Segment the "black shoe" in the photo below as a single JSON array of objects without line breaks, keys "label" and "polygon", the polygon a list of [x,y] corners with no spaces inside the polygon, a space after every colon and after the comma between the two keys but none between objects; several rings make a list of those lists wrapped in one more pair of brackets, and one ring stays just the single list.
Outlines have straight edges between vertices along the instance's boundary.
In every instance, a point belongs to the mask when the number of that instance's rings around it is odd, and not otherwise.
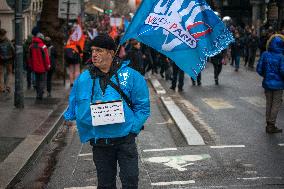
[{"label": "black shoe", "polygon": [[192,85],[195,86],[196,84],[195,80],[193,83],[192,81]]},{"label": "black shoe", "polygon": [[198,82],[198,86],[201,86],[203,84],[200,82]]},{"label": "black shoe", "polygon": [[215,80],[215,85],[219,85],[219,84],[218,80]]},{"label": "black shoe", "polygon": [[282,129],[280,129],[275,126],[266,126],[266,133],[272,134],[275,133],[282,133]]},{"label": "black shoe", "polygon": [[180,88],[179,87],[178,92],[182,92],[183,90],[184,89]]},{"label": "black shoe", "polygon": [[171,90],[175,91],[175,87],[171,86],[173,87],[170,87]]}]

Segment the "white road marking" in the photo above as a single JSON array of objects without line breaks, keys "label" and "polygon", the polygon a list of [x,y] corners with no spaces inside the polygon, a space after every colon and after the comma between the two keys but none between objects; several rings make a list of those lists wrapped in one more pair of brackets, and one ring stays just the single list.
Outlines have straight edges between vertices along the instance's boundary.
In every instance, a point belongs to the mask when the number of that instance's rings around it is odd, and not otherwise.
[{"label": "white road marking", "polygon": [[94,154],[90,153],[86,153],[85,154],[81,154],[77,155],[80,157],[91,156]]},{"label": "white road marking", "polygon": [[145,152],[154,152],[167,151],[175,151],[178,149],[176,148],[165,148],[163,149],[147,149],[142,151]]},{"label": "white road marking", "polygon": [[153,86],[157,94],[162,94],[160,95],[165,94],[166,94],[166,92],[164,88],[162,86],[157,79],[150,79]]},{"label": "white road marking", "polygon": [[158,125],[162,125],[169,124],[173,123],[173,120],[169,118],[169,120],[165,122],[163,122],[155,123]]},{"label": "white road marking", "polygon": [[190,180],[186,181],[179,181],[165,182],[151,183],[152,186],[162,186],[177,185],[184,185],[191,184],[195,184],[195,181],[193,180]]},{"label": "white road marking", "polygon": [[66,189],[97,189],[97,186],[88,186],[84,187],[77,187],[63,188]]},{"label": "white road marking", "polygon": [[279,146],[284,146],[284,144],[279,144]]},{"label": "white road marking", "polygon": [[264,98],[259,97],[255,96],[256,97],[240,97],[240,99],[244,100],[253,105],[258,107],[262,108],[266,107],[266,102]]},{"label": "white road marking", "polygon": [[255,171],[245,171],[245,174],[257,174],[259,172]]},{"label": "white road marking", "polygon": [[231,148],[243,148],[246,146],[244,145],[224,145],[220,146],[210,146],[210,148],[215,149]]},{"label": "white road marking", "polygon": [[203,98],[202,100],[208,105],[212,108],[216,110],[227,109],[231,109],[235,107],[233,106],[228,102],[221,98]]},{"label": "white road marking", "polygon": [[166,107],[171,116],[180,130],[189,145],[205,145],[205,143],[203,139],[199,133],[193,126],[191,123],[172,99],[171,97],[166,97],[168,98],[162,97],[161,98],[161,99],[163,103]]},{"label": "white road marking", "polygon": [[252,177],[250,178],[236,178],[239,180],[255,180],[268,179],[280,179],[280,180],[284,178],[282,177]]},{"label": "white road marking", "polygon": [[252,164],[242,164],[243,166],[249,168],[253,168],[255,166]]},{"label": "white road marking", "polygon": [[211,158],[211,156],[207,154],[203,154],[199,155],[191,155],[173,156],[166,156],[158,157],[144,158],[143,160],[147,162],[155,163],[159,163],[177,170],[182,172],[187,170],[186,166],[193,165],[195,161],[205,160]]}]

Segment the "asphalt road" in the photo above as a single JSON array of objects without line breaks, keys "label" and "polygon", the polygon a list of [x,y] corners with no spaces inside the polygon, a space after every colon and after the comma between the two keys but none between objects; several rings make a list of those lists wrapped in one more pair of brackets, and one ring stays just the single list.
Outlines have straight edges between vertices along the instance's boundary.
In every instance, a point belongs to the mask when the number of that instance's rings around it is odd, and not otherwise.
[{"label": "asphalt road", "polygon": [[[202,86],[191,86],[191,81],[186,76],[184,91],[180,93],[169,90],[170,84],[160,78],[159,80],[167,92],[166,96],[171,96],[176,103],[202,136],[207,145],[201,146],[187,146],[180,133],[160,101],[158,96],[151,89],[151,117],[148,121],[144,130],[137,139],[140,157],[139,161],[140,171],[140,188],[180,188],[207,189],[215,188],[236,189],[252,188],[257,189],[265,189],[284,188],[284,134],[269,135],[265,133],[265,100],[260,79],[255,72],[249,71],[242,67],[239,72],[235,72],[230,65],[225,66],[220,77],[220,86],[215,86],[213,78],[213,66],[209,63],[202,76]],[[75,127],[64,134],[57,136],[44,150],[35,165],[16,187],[21,188],[31,188],[43,184],[46,188],[87,189],[95,188],[97,182],[94,164],[92,160],[91,149],[89,145],[80,143]],[[278,117],[278,125],[284,129],[284,112],[283,105]]]}]

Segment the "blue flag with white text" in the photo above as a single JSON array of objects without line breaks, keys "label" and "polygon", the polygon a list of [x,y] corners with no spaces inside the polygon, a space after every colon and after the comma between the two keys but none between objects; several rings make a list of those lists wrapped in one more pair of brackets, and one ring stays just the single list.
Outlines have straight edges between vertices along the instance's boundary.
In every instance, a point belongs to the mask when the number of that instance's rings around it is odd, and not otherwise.
[{"label": "blue flag with white text", "polygon": [[221,20],[204,0],[143,0],[120,43],[122,44],[129,39],[133,38],[157,50],[171,59],[183,70],[192,77],[196,78],[198,74],[204,68],[208,58],[219,53],[229,45],[234,39],[231,33]]}]

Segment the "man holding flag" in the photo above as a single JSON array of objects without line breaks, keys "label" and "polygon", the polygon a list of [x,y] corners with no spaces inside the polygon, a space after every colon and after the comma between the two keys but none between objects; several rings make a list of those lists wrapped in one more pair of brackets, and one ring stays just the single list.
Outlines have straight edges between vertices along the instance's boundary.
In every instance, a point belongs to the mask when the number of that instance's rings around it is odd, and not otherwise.
[{"label": "man holding flag", "polygon": [[177,66],[183,70],[188,74],[195,79],[204,67],[208,57],[214,56],[219,53],[224,49],[234,40],[232,35],[221,20],[204,0],[181,0],[177,1],[171,0],[157,0],[153,1],[149,0],[144,0],[141,4],[120,43],[122,44],[128,39],[133,38],[155,49],[168,57],[175,62]]},{"label": "man holding flag", "polygon": [[80,62],[82,55],[83,57],[83,52],[85,41],[85,37],[83,33],[81,24],[80,19],[78,19],[78,23],[73,26],[71,34],[69,37],[69,38],[65,47],[65,52],[64,50],[65,55],[65,59],[69,69],[70,86],[72,87],[73,85],[74,80],[77,78],[80,73]]}]

